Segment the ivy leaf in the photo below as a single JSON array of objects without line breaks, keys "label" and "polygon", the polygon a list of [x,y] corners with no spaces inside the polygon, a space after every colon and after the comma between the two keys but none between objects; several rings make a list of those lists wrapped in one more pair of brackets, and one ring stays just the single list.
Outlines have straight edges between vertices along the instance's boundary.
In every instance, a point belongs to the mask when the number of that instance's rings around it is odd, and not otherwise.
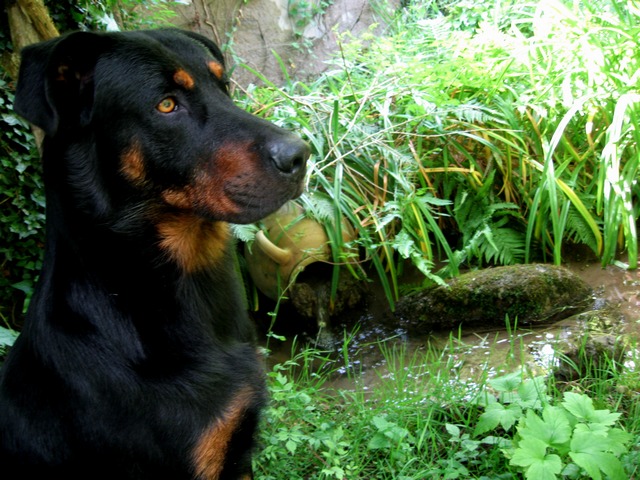
[{"label": "ivy leaf", "polygon": [[547,445],[542,441],[536,438],[525,438],[519,444],[510,461],[511,465],[526,467],[525,478],[533,480],[556,480],[558,475],[562,469],[562,461],[558,455],[546,453]]}]

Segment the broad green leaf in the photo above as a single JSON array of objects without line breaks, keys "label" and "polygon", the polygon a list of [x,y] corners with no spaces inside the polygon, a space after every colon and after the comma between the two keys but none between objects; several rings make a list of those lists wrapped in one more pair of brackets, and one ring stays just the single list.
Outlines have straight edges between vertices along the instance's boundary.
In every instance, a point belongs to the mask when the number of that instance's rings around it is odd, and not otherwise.
[{"label": "broad green leaf", "polygon": [[609,431],[609,427],[596,423],[581,423],[575,426],[575,432],[579,432],[586,433],[592,436],[606,437]]},{"label": "broad green leaf", "polygon": [[7,329],[3,327],[0,327],[0,346],[12,346],[16,339],[17,339],[18,333],[12,330]]},{"label": "broad green leaf", "polygon": [[372,437],[367,446],[368,449],[372,450],[389,448],[391,444],[390,440],[382,433],[378,432]]},{"label": "broad green leaf", "polygon": [[616,456],[610,453],[604,453],[596,455],[601,470],[607,475],[610,480],[627,480],[628,478],[620,461]]},{"label": "broad green leaf", "polygon": [[526,415],[519,430],[520,435],[524,438],[535,438],[542,441],[547,445],[557,447],[568,442],[571,437],[571,430],[570,425],[563,410],[558,407],[552,407],[548,406],[543,411],[543,418],[541,418],[532,410],[527,410]]},{"label": "broad green leaf", "polygon": [[477,396],[475,400],[474,400],[477,405],[481,406],[486,407],[491,404],[497,403],[497,399],[491,394],[485,390],[484,390]]},{"label": "broad green leaf", "polygon": [[480,417],[474,431],[474,435],[480,435],[486,432],[494,429],[500,424],[507,432],[523,414],[519,406],[515,405],[510,405],[506,407],[499,403],[494,403],[489,405],[488,405],[483,413]]},{"label": "broad green leaf", "polygon": [[285,444],[286,449],[292,454],[295,454],[297,447],[297,443],[291,440],[287,440]]},{"label": "broad green leaf", "polygon": [[488,406],[480,416],[474,430],[474,436],[480,435],[484,433],[495,429],[500,423],[504,407],[500,404],[495,403]]},{"label": "broad green leaf", "polygon": [[608,433],[608,439],[610,440],[609,451],[616,455],[620,455],[627,452],[628,450],[627,444],[632,440],[633,436],[627,432],[624,431],[618,428],[611,428]]},{"label": "broad green leaf", "polygon": [[510,392],[516,390],[522,382],[522,372],[514,372],[509,374],[489,380],[488,382],[490,386],[494,389],[499,392]]},{"label": "broad green leaf", "polygon": [[573,461],[587,472],[588,475],[594,480],[601,480],[601,471],[605,473],[610,480],[626,480],[628,479],[620,462],[613,454],[604,452],[588,453],[579,453],[571,451],[569,454]]},{"label": "broad green leaf", "polygon": [[525,478],[533,480],[555,480],[562,469],[562,463],[560,457],[554,454],[546,454],[547,448],[544,442],[535,438],[526,438],[521,441],[518,448],[515,451],[510,461],[512,465],[527,467],[525,473]]},{"label": "broad green leaf", "polygon": [[521,383],[517,390],[520,400],[521,407],[526,408],[538,408],[542,406],[543,401],[547,401],[546,386],[544,377],[536,377],[536,378],[525,381]]},{"label": "broad green leaf", "polygon": [[386,418],[382,416],[377,416],[373,417],[372,422],[374,424],[378,430],[385,430],[393,426],[394,424],[386,420]]},{"label": "broad green leaf", "polygon": [[607,447],[605,439],[601,437],[594,437],[594,435],[588,432],[576,431],[571,440],[570,446],[571,452],[590,454],[588,455],[599,453],[605,451]]},{"label": "broad green leaf", "polygon": [[543,461],[537,462],[529,467],[525,473],[525,477],[530,480],[557,480],[557,476],[560,472],[562,468],[561,458],[556,455],[547,455]]},{"label": "broad green leaf", "polygon": [[591,418],[595,411],[592,400],[591,398],[583,394],[578,394],[571,392],[566,392],[564,395],[564,400],[562,403],[565,409],[571,413],[580,420],[587,421]]},{"label": "broad green leaf", "polygon": [[621,415],[620,413],[611,412],[606,409],[599,409],[594,411],[592,415],[589,419],[590,422],[596,423],[605,426],[610,426],[614,424],[618,420]]},{"label": "broad green leaf", "polygon": [[455,425],[447,423],[446,425],[445,423],[445,427],[450,436],[455,437],[456,439],[460,437],[461,432],[459,427]]},{"label": "broad green leaf", "polygon": [[579,453],[571,452],[569,454],[573,461],[583,469],[585,470],[592,480],[601,480],[601,475],[597,460],[594,454]]},{"label": "broad green leaf", "polygon": [[510,463],[513,465],[527,467],[540,460],[544,460],[546,453],[547,447],[546,443],[535,438],[526,438],[521,440],[511,459]]},{"label": "broad green leaf", "polygon": [[570,445],[571,451],[579,453],[595,454],[601,452],[609,452],[620,455],[628,450],[626,444],[632,437],[625,432],[619,429],[612,429],[605,435],[595,435],[590,431],[576,428]]}]

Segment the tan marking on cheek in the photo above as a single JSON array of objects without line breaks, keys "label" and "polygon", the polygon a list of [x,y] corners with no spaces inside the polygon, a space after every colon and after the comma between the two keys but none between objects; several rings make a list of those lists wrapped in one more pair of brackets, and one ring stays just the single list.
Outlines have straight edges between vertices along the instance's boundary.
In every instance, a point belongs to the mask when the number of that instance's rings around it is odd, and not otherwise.
[{"label": "tan marking on cheek", "polygon": [[239,206],[224,192],[224,187],[218,182],[212,181],[212,177],[209,174],[203,173],[196,180],[196,186],[194,195],[197,205],[201,208],[208,210],[220,218],[228,218],[228,216],[238,213],[240,210]]},{"label": "tan marking on cheek", "polygon": [[229,225],[224,222],[212,222],[190,213],[184,214],[166,215],[156,226],[160,238],[159,245],[161,249],[165,251],[170,259],[178,264],[185,273],[192,273],[214,265],[224,256],[231,236]]},{"label": "tan marking on cheek", "polygon": [[[222,472],[231,438],[240,425],[253,395],[251,387],[246,387],[235,395],[222,417],[218,419],[204,431],[196,445],[193,454],[197,479],[217,480]],[[241,478],[250,479],[250,474]]]},{"label": "tan marking on cheek", "polygon": [[[206,212],[209,217],[214,219],[227,220],[241,212],[241,206],[233,198],[234,192],[240,192],[241,196],[247,198],[250,191],[255,190],[260,185],[262,172],[259,168],[259,157],[251,148],[251,143],[234,143],[230,142],[218,149],[214,157],[199,168],[197,174],[190,184],[184,187],[166,189],[161,194],[162,200],[171,207],[198,212]],[[159,224],[166,225],[175,225],[174,220],[164,220]],[[197,214],[186,213],[180,215],[190,215],[197,219]],[[171,240],[170,244],[178,243]],[[175,235],[165,235],[173,238]]]},{"label": "tan marking on cheek", "polygon": [[224,72],[224,68],[222,64],[216,61],[209,61],[207,64],[209,71],[215,75],[219,80],[223,78]]},{"label": "tan marking on cheek", "polygon": [[188,209],[193,208],[192,201],[189,194],[187,190],[168,189],[162,192],[162,197],[165,202],[170,205],[182,209]]},{"label": "tan marking on cheek", "polygon": [[174,80],[177,84],[186,89],[189,90],[193,89],[195,85],[195,82],[192,76],[183,69],[178,69],[175,73],[173,77]]},{"label": "tan marking on cheek", "polygon": [[193,187],[190,192],[195,206],[208,210],[221,218],[226,218],[240,212],[241,209],[232,197],[234,191],[247,191],[254,188],[260,184],[261,173],[258,169],[259,159],[256,153],[251,151],[251,142],[235,143],[229,142],[218,149],[214,157],[198,174],[193,183]]},{"label": "tan marking on cheek", "polygon": [[120,158],[120,170],[124,177],[134,185],[142,185],[146,180],[146,175],[144,161],[140,146],[135,142],[131,147],[122,154]]}]

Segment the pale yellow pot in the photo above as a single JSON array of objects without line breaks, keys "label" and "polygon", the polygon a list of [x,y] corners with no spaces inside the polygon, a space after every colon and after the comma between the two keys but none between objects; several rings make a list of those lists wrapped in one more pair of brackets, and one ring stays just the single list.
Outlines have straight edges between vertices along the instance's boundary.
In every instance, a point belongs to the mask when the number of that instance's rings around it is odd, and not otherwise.
[{"label": "pale yellow pot", "polygon": [[[332,262],[332,257],[329,239],[322,224],[305,216],[303,208],[295,202],[289,202],[280,209],[262,221],[264,228],[258,232],[252,245],[245,245],[245,255],[248,270],[253,281],[259,290],[272,299],[276,299],[295,279],[307,266],[315,262]],[[342,226],[343,241],[347,242],[355,239],[355,232],[347,221],[343,219]]]}]

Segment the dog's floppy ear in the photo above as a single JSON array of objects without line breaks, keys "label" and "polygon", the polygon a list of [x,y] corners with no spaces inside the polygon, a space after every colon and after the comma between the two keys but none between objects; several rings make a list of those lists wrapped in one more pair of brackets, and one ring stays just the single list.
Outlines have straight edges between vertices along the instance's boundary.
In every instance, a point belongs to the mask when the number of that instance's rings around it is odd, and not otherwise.
[{"label": "dog's floppy ear", "polygon": [[47,135],[52,136],[57,133],[63,121],[68,126],[82,125],[89,121],[93,100],[93,76],[96,62],[107,46],[108,40],[104,35],[86,32],[77,32],[26,47],[21,52],[22,59],[14,104],[15,111],[31,123],[43,129]]}]

